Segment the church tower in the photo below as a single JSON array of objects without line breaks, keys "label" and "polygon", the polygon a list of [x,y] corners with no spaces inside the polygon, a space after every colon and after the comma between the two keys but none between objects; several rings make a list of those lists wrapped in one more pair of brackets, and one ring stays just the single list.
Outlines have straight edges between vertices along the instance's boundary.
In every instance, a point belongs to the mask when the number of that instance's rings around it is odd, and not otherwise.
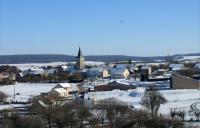
[{"label": "church tower", "polygon": [[79,46],[78,56],[77,54],[76,61],[76,69],[79,70],[83,70],[85,68],[84,59],[83,55],[82,54],[81,48]]}]

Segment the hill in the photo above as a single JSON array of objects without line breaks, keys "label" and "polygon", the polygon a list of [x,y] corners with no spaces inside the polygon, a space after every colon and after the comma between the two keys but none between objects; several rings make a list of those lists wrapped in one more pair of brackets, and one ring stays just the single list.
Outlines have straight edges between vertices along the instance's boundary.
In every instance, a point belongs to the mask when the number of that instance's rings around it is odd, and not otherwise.
[{"label": "hill", "polygon": [[[0,55],[0,64],[11,64],[30,63],[41,63],[60,62],[71,62],[75,61],[76,57],[75,56],[67,55],[46,54],[38,54],[34,55],[34,54],[32,55]],[[160,60],[158,61],[163,61],[171,59],[181,59],[185,57],[186,56],[200,56],[200,53],[194,53],[190,54],[179,54],[171,56],[158,56],[146,57],[134,56],[116,55],[95,55],[85,56],[85,58],[87,61],[91,61],[108,62],[127,61],[130,59],[133,61],[155,61]]]}]

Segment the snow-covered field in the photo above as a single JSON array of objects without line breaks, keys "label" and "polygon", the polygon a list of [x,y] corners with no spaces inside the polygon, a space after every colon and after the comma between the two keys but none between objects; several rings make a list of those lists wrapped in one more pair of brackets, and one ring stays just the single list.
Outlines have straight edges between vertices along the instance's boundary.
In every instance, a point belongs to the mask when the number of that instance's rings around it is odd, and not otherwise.
[{"label": "snow-covered field", "polygon": [[[179,109],[187,111],[191,110],[190,109],[190,107],[193,103],[200,102],[200,90],[197,90],[194,89],[190,90],[162,90],[160,91],[163,95],[168,101],[168,103],[161,105],[160,112],[160,113],[165,114],[169,114],[171,108],[172,109]],[[137,87],[139,88],[127,91],[116,90],[103,92],[90,92],[84,95],[86,100],[90,99],[91,100],[95,99],[96,101],[101,100],[103,100],[109,98],[114,98],[118,99],[118,100],[126,103],[129,105],[133,106],[137,109],[141,109],[143,108],[140,104],[141,99],[144,94],[145,90],[143,87]],[[57,84],[39,84],[23,83],[19,83],[15,85],[0,86],[0,91],[4,92],[10,96],[10,98],[13,98],[14,90],[14,86],[15,88],[15,93],[19,93],[19,95],[16,95],[15,101],[22,102],[26,102],[30,98],[39,94],[48,92]],[[0,109],[11,108],[15,107],[16,106],[10,105],[0,105]]]},{"label": "snow-covered field", "polygon": [[183,58],[181,59],[178,60],[195,60],[200,59],[200,56],[183,56]]},{"label": "snow-covered field", "polygon": [[[187,111],[189,111],[192,104],[196,102],[200,102],[200,90],[164,90],[160,91],[163,95],[168,101],[166,104],[162,105],[161,104],[160,113],[165,114],[169,114],[170,110],[173,109],[179,109]],[[144,94],[144,89],[140,88],[138,89],[127,91],[114,90],[109,92],[91,92],[85,95],[85,99],[87,100],[88,98],[91,99],[95,99],[96,101],[105,99],[110,98],[114,98],[118,99],[118,100],[126,103],[129,105],[133,106],[138,109],[142,109],[142,107],[140,104],[141,99]]]},{"label": "snow-covered field", "polygon": [[15,94],[20,94],[15,96],[15,101],[21,102],[25,102],[29,100],[29,98],[33,97],[34,96],[40,95],[41,93],[45,93],[50,91],[56,84],[37,84],[33,83],[35,84],[29,83],[19,83],[15,85],[10,85],[0,86],[0,91],[5,92],[13,101],[14,93],[14,88],[15,90]]},{"label": "snow-covered field", "polygon": [[[54,62],[50,63],[33,63],[19,64],[0,64],[1,65],[6,65],[15,66],[21,70],[24,71],[22,70],[26,70],[34,67],[35,68],[43,67],[46,66],[44,67],[49,66],[53,66],[54,67],[62,65],[66,65],[70,63],[75,64],[75,62]],[[86,61],[85,64],[88,65],[94,66],[92,65],[98,65],[96,66],[104,64],[104,62],[100,62]]]}]

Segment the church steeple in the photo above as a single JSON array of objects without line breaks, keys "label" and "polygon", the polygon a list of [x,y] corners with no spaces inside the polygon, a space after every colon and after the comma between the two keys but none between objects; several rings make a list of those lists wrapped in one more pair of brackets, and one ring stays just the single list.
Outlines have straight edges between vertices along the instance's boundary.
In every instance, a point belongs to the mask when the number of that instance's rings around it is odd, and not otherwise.
[{"label": "church steeple", "polygon": [[83,70],[85,67],[84,61],[85,61],[80,47],[79,46],[78,56],[77,54],[76,61],[76,69],[79,70]]},{"label": "church steeple", "polygon": [[83,57],[82,52],[80,46],[79,49],[78,53],[77,58]]}]

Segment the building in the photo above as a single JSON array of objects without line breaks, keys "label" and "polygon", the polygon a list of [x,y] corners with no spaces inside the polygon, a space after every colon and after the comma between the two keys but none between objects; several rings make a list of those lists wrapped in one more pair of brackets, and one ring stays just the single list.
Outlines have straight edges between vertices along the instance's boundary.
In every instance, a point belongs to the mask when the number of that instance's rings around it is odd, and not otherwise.
[{"label": "building", "polygon": [[63,88],[55,88],[51,90],[50,93],[50,94],[54,94],[59,96],[60,97],[68,97],[69,95],[69,91],[68,91]]},{"label": "building", "polygon": [[79,48],[78,54],[76,58],[76,69],[79,70],[83,70],[85,67],[85,63],[84,62],[85,60],[83,55],[82,54],[81,48]]},{"label": "building", "polygon": [[151,68],[150,66],[142,66],[140,70],[141,77],[141,81],[148,81],[149,75],[152,73]]},{"label": "building", "polygon": [[170,64],[169,67],[169,71],[176,71],[185,70],[185,68],[184,64]]},{"label": "building", "polygon": [[115,67],[117,68],[112,68],[111,71],[111,78],[114,79],[124,79],[125,78],[126,79],[130,74],[130,73],[126,67],[122,68],[121,67],[119,68]]},{"label": "building", "polygon": [[200,71],[200,60],[199,62],[195,64],[195,69],[199,71]]},{"label": "building", "polygon": [[140,70],[141,72],[141,74],[145,74],[150,75],[152,72],[152,70],[150,66],[142,66]]},{"label": "building", "polygon": [[78,93],[79,89],[78,89],[77,85],[66,83],[58,83],[50,92],[50,93],[59,95],[61,97],[67,97],[72,96]]},{"label": "building", "polygon": [[68,83],[58,83],[54,88],[54,89],[58,88],[62,88],[69,91],[72,91],[72,85]]},{"label": "building", "polygon": [[0,81],[5,81],[3,80],[10,81],[15,81],[16,79],[16,74],[12,73],[5,72],[1,72],[0,75]]},{"label": "building", "polygon": [[5,72],[1,72],[0,75],[0,80],[1,80],[9,78],[10,74],[9,76],[9,73]]},{"label": "building", "polygon": [[27,70],[24,70],[23,72],[23,76],[31,75],[32,76],[42,76],[45,72],[46,71],[42,68],[31,68]]},{"label": "building", "polygon": [[188,77],[183,76],[178,74],[173,74],[170,81],[170,85],[172,89],[200,89],[200,82],[198,80]]},{"label": "building", "polygon": [[134,89],[137,87],[135,86],[134,86],[128,83],[118,82],[119,81],[114,81],[112,82],[111,82],[107,84],[103,85],[102,83],[102,85],[98,85],[94,86],[94,90],[97,91],[111,91],[116,89],[119,90],[125,90]]},{"label": "building", "polygon": [[87,69],[86,76],[87,77],[92,77],[105,78],[109,77],[109,73],[107,69],[101,68],[92,68],[88,70]]}]

